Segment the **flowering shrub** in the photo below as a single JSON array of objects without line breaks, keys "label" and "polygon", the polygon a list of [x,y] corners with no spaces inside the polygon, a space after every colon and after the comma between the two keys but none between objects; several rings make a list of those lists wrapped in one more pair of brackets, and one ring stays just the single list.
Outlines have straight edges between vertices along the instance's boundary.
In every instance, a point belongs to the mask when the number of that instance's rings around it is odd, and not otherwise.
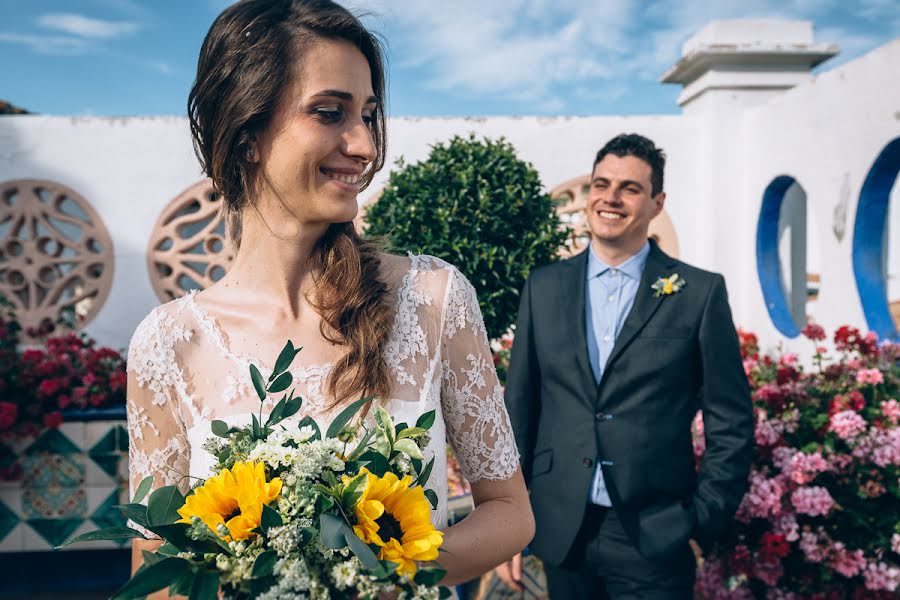
[{"label": "flowering shrub", "polygon": [[[818,345],[807,373],[794,353],[761,357],[755,335],[739,331],[744,368],[753,390],[756,446],[748,490],[737,513],[731,533],[703,560],[697,576],[697,595],[708,600],[727,598],[828,598],[894,598],[900,584],[900,432],[900,344],[879,343],[874,333],[865,334],[845,325],[834,334],[834,353]],[[820,345],[826,338],[825,330],[812,323],[802,330],[807,338]],[[700,414],[695,421],[695,453],[699,460],[704,449]]]},{"label": "flowering shrub", "polygon": [[44,348],[19,349],[21,329],[7,301],[0,297],[0,383],[0,479],[16,479],[20,471],[11,444],[14,440],[37,436],[44,428],[56,428],[62,423],[64,409],[88,409],[124,405],[127,378],[124,359],[120,353],[109,348],[97,347],[96,342],[85,334],[67,333],[53,337],[54,326],[45,328]]}]

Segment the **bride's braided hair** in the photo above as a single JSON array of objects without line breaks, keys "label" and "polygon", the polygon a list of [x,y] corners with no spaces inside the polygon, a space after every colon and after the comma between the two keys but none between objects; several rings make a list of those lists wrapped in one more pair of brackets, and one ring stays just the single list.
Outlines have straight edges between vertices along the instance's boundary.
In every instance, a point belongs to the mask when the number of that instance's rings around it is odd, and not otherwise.
[{"label": "bride's braided hair", "polygon": [[[188,111],[195,152],[225,205],[227,229],[235,244],[240,245],[242,212],[259,187],[258,163],[245,160],[253,138],[268,126],[304,50],[319,39],[345,40],[356,46],[369,62],[374,94],[385,102],[385,74],[380,43],[349,11],[329,0],[242,0],[225,9],[212,25],[201,48],[196,77],[188,99]],[[326,339],[348,347],[345,356],[333,368],[326,387],[336,405],[348,399],[371,394],[385,398],[391,389],[385,350],[393,317],[385,283],[379,279],[380,262],[377,245],[360,237],[351,223],[332,224],[317,246],[313,259],[321,272],[310,301],[322,316],[321,333]],[[361,180],[361,190],[370,184],[374,174],[383,167],[385,152],[385,110],[378,109],[371,129],[378,155]]]}]

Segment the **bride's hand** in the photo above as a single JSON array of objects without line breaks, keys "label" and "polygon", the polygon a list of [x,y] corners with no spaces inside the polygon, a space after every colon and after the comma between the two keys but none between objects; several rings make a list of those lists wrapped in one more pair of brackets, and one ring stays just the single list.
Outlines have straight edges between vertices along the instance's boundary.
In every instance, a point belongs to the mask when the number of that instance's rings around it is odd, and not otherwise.
[{"label": "bride's hand", "polygon": [[495,568],[496,575],[511,589],[518,592],[523,592],[524,588],[522,584],[522,554],[518,553],[511,559]]}]

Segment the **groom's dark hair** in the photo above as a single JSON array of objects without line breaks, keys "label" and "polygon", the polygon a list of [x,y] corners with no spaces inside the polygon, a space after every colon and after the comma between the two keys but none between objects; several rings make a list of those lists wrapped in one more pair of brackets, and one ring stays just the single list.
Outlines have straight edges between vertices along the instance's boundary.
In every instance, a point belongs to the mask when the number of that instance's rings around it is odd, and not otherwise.
[{"label": "groom's dark hair", "polygon": [[638,134],[621,134],[609,140],[597,154],[593,164],[591,172],[602,159],[609,154],[619,157],[633,156],[646,162],[651,168],[651,175],[652,197],[663,191],[664,172],[666,156],[662,149],[657,147],[652,140]]}]

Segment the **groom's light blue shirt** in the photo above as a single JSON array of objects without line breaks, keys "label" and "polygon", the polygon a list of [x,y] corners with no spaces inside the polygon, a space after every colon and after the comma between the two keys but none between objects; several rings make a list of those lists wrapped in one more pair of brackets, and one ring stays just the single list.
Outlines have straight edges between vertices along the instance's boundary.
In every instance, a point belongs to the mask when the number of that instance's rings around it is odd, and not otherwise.
[{"label": "groom's light blue shirt", "polygon": [[[598,385],[615,343],[627,316],[633,305],[650,249],[649,243],[645,242],[642,248],[620,265],[612,267],[603,262],[595,253],[591,245],[588,256],[586,295],[586,336],[591,367],[596,381]],[[600,459],[597,459],[590,496],[590,501],[595,504],[608,507],[612,505],[603,476]]]}]

